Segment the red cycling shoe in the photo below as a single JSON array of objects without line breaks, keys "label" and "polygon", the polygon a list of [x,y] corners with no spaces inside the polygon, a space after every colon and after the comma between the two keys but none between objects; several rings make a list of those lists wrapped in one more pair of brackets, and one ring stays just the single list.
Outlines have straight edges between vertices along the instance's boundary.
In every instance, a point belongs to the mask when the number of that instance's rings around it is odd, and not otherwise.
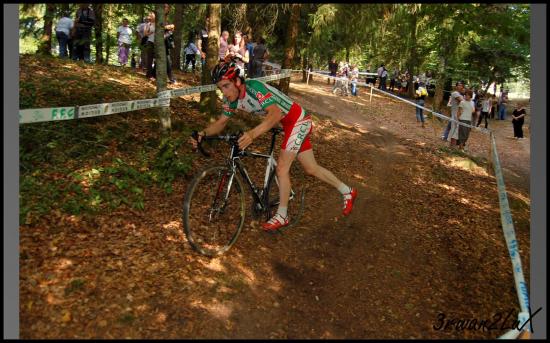
[{"label": "red cycling shoe", "polygon": [[278,213],[277,213],[267,222],[262,224],[262,227],[264,231],[275,231],[279,229],[288,225],[289,225],[289,223],[288,216],[284,217]]},{"label": "red cycling shoe", "polygon": [[350,192],[343,195],[344,201],[343,215],[346,216],[350,214],[352,210],[354,201],[357,196],[357,190],[356,188],[352,188]]}]

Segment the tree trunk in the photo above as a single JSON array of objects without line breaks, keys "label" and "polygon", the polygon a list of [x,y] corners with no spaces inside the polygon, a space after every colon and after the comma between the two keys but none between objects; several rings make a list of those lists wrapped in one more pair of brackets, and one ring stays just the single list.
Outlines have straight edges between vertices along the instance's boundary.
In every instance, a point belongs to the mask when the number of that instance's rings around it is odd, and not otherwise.
[{"label": "tree trunk", "polygon": [[[208,11],[209,22],[208,33],[208,47],[206,55],[206,64],[202,74],[202,84],[211,84],[212,82],[210,78],[210,72],[218,62],[219,46],[219,40],[221,28],[221,4],[208,4]],[[212,118],[216,113],[216,104],[217,96],[215,91],[205,92],[201,93],[200,107],[202,112],[208,112]]]},{"label": "tree trunk", "polygon": [[349,65],[350,53],[350,48],[348,47],[345,48],[346,52],[345,59],[346,57],[346,61]]},{"label": "tree trunk", "polygon": [[[296,47],[296,41],[298,34],[298,26],[300,18],[300,10],[301,4],[293,4],[291,10],[292,12],[288,27],[288,31],[285,52],[285,58],[282,65],[282,69],[292,69],[292,63],[294,58]],[[290,78],[280,79],[279,89],[286,94],[288,94],[290,81]]]},{"label": "tree trunk", "polygon": [[37,53],[51,56],[52,38],[52,32],[53,20],[55,13],[56,9],[56,5],[49,2],[46,6],[46,12],[44,18],[44,29],[42,37],[41,37]]},{"label": "tree trunk", "polygon": [[181,62],[182,44],[183,26],[182,28],[183,20],[183,3],[175,3],[175,14],[174,23],[175,27],[174,34],[175,45],[172,62],[172,68],[179,70],[181,70]]},{"label": "tree trunk", "polygon": [[[167,90],[167,60],[166,49],[164,41],[164,31],[158,20],[156,21],[154,42],[155,56],[156,81],[157,89],[157,93]],[[160,107],[158,110],[159,116],[161,123],[161,129],[163,134],[167,134],[171,128],[170,111],[170,106],[165,107]],[[155,18],[163,18],[164,10],[164,4],[156,4],[155,9]]]},{"label": "tree trunk", "polygon": [[104,63],[108,65],[109,64],[111,49],[111,41],[109,33],[111,31],[111,27],[112,9],[113,4],[105,4],[107,7],[107,11],[108,15],[107,15],[105,24],[106,24],[105,36],[106,44],[106,58],[104,62]]},{"label": "tree trunk", "polygon": [[103,4],[99,3],[93,3],[92,7],[96,17],[95,26],[95,35],[96,43],[95,41],[96,49],[96,64],[100,64],[103,63],[103,43],[102,39],[103,25],[102,15],[103,9]]},{"label": "tree trunk", "polygon": [[443,106],[443,100],[446,77],[447,59],[444,55],[440,55],[439,60],[439,68],[436,83],[436,88],[433,105],[436,112],[440,113]]},{"label": "tree trunk", "polygon": [[[417,20],[417,13],[411,15],[411,24],[410,29],[411,33],[410,40],[409,57],[407,65],[408,65],[409,72],[411,76],[417,75],[416,71],[417,67],[417,55],[416,48],[417,40],[416,42]],[[411,80],[408,85],[408,95],[410,98],[414,98],[414,79]]]}]

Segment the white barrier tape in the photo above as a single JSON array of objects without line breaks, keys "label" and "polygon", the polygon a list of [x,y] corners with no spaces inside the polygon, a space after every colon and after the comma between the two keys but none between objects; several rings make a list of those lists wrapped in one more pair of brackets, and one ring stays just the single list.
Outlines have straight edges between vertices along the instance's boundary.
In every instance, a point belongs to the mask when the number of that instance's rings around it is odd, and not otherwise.
[{"label": "white barrier tape", "polygon": [[[157,107],[166,107],[170,106],[170,98],[196,93],[209,92],[218,89],[215,84],[205,85],[163,91],[158,93],[158,98],[127,101],[79,106],[46,108],[28,109],[19,110],[19,123],[22,124],[51,121],[66,120],[107,115]],[[268,82],[279,79],[290,77],[292,71],[288,69],[282,69],[281,73],[258,78],[256,80]]]},{"label": "white barrier tape", "polygon": [[72,107],[61,107],[47,108],[29,109],[19,110],[19,123],[31,123],[49,121],[66,120],[75,119],[76,110],[74,106]]},{"label": "white barrier tape", "polygon": [[[363,75],[378,76],[378,74],[377,73],[365,72],[358,72],[359,75]],[[329,71],[317,70],[318,71],[313,71],[310,73],[319,73],[325,75],[331,74],[330,73]]]},{"label": "white barrier tape", "polygon": [[524,277],[518,247],[518,243],[516,239],[511,212],[505,188],[504,180],[500,163],[496,147],[496,141],[493,134],[490,134],[491,139],[495,176],[497,183],[502,227],[509,253],[512,262],[514,279],[519,301],[521,312],[518,316],[521,326],[529,317],[529,297],[526,283]]},{"label": "white barrier tape", "polygon": [[159,100],[159,106],[162,107],[170,107],[170,100],[172,93],[172,91],[170,90],[166,90],[157,93],[157,97]]},{"label": "white barrier tape", "polygon": [[[414,106],[422,109],[433,114],[437,117],[441,119],[457,123],[458,125],[471,128],[484,133],[489,134],[491,130],[462,123],[457,120],[448,117],[444,115],[427,108],[405,99],[399,97],[395,95],[378,89],[369,84],[364,83],[360,82],[354,82],[358,86],[365,86],[389,96],[410,104]],[[348,79],[340,77],[334,77],[320,74],[313,72],[309,74],[317,75],[325,77],[336,80],[346,81],[349,83],[353,82]]]}]

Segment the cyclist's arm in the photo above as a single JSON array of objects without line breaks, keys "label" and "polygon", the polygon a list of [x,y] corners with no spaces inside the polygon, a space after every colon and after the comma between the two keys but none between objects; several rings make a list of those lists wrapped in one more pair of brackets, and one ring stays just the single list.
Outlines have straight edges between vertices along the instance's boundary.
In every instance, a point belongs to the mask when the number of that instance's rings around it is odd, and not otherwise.
[{"label": "cyclist's arm", "polygon": [[218,119],[203,130],[204,135],[208,136],[215,135],[216,135],[222,132],[230,118],[230,117],[227,116],[222,114]]},{"label": "cyclist's arm", "polygon": [[268,112],[266,116],[262,122],[254,128],[247,132],[253,140],[269,130],[277,124],[283,118],[283,114],[279,107],[275,104],[273,104],[264,109]]}]

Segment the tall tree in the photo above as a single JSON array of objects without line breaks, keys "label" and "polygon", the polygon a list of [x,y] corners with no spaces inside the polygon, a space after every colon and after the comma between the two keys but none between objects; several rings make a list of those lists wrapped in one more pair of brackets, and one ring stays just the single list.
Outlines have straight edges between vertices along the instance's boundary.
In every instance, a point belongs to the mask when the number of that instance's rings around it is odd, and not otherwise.
[{"label": "tall tree", "polygon": [[[296,42],[298,34],[298,30],[300,15],[301,4],[292,4],[291,15],[290,20],[288,24],[288,32],[286,45],[285,50],[285,58],[282,65],[282,69],[292,69],[292,64],[294,57],[296,49]],[[287,94],[289,90],[290,78],[280,79],[280,84],[279,84],[281,91]]]},{"label": "tall tree", "polygon": [[46,10],[44,18],[44,28],[42,36],[40,39],[39,47],[38,48],[37,53],[47,55],[51,55],[52,39],[52,32],[53,20],[55,13],[56,9],[56,5],[52,3],[48,3],[46,6]]},{"label": "tall tree", "polygon": [[[165,42],[164,37],[164,26],[165,22],[157,19],[155,27],[154,50],[155,48],[155,61],[156,77],[157,93],[164,92],[167,88],[167,59]],[[159,116],[161,123],[161,129],[164,134],[167,134],[171,128],[170,107],[168,106],[163,106],[158,109]],[[155,9],[155,18],[164,18],[165,13],[163,4],[156,4]]]},{"label": "tall tree", "polygon": [[[202,83],[203,85],[212,83],[210,76],[210,72],[218,62],[219,54],[219,40],[221,28],[221,4],[208,4],[208,11],[209,22],[208,31],[208,45],[206,61],[206,65],[202,74]],[[215,90],[211,92],[205,92],[201,93],[200,106],[202,112],[207,112],[213,117],[216,113],[216,102],[217,98]]]},{"label": "tall tree", "polygon": [[96,55],[95,60],[96,58],[96,64],[103,64],[103,41],[102,37],[103,29],[103,4],[99,3],[93,3],[92,8],[95,14],[96,19],[95,24],[95,35]]},{"label": "tall tree", "polygon": [[111,47],[112,43],[111,42],[111,38],[110,33],[112,29],[112,25],[113,9],[114,4],[104,4],[107,8],[107,15],[105,19],[105,24],[106,28],[105,33],[106,51],[106,55],[105,64],[108,64],[110,59]]},{"label": "tall tree", "polygon": [[183,20],[184,8],[182,3],[175,3],[175,12],[174,23],[175,27],[174,34],[175,46],[172,61],[172,67],[178,70],[181,70],[181,64],[182,44],[183,26],[182,28]]}]

